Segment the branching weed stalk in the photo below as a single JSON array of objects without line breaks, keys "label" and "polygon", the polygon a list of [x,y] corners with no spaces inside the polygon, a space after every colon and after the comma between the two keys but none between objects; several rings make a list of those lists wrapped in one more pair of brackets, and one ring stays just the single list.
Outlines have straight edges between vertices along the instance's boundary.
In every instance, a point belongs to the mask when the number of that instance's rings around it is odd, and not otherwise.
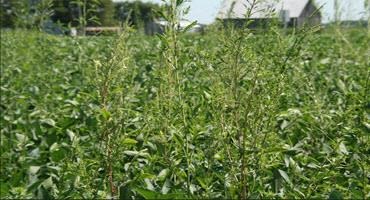
[{"label": "branching weed stalk", "polygon": [[[229,96],[230,98],[226,100],[226,105],[230,111],[231,115],[228,121],[231,121],[232,126],[231,131],[234,132],[238,142],[239,158],[241,160],[240,169],[239,168],[240,174],[238,182],[240,182],[240,199],[246,199],[248,190],[246,175],[245,146],[246,135],[241,126],[242,116],[242,102],[243,90],[239,87],[242,80],[246,75],[245,60],[243,59],[246,48],[245,49],[244,43],[250,36],[250,31],[247,27],[250,22],[249,20],[241,29],[235,27],[231,24],[227,24],[228,26],[224,33],[224,38],[221,39],[225,46],[223,50],[226,54],[225,58],[221,58],[221,62],[225,64],[225,68],[226,74],[223,78],[227,88],[226,91],[230,91],[224,96]],[[250,5],[244,18],[249,19],[254,9],[257,4],[257,0],[253,0],[245,2]],[[232,10],[228,11],[232,13]],[[229,141],[229,138],[225,139]],[[227,152],[230,150],[224,150]]]},{"label": "branching weed stalk", "polygon": [[130,35],[130,28],[126,25],[120,35],[116,43],[117,44],[110,57],[102,62],[97,60],[95,61],[96,73],[96,86],[98,90],[100,107],[100,131],[102,144],[104,144],[105,158],[106,158],[105,162],[107,175],[111,196],[113,197],[117,194],[116,185],[114,179],[114,174],[113,167],[114,162],[112,158],[115,149],[116,141],[122,131],[124,124],[124,107],[125,109],[124,100],[124,81],[125,73],[131,61],[131,56],[128,47],[128,43]]},{"label": "branching weed stalk", "polygon": [[[230,177],[234,177],[235,185],[238,185],[238,197],[241,199],[247,199],[252,195],[256,195],[254,189],[259,178],[255,176],[261,165],[259,161],[268,150],[263,149],[269,135],[266,134],[275,132],[273,127],[276,115],[279,108],[279,100],[285,88],[287,73],[290,68],[290,62],[297,60],[305,38],[313,32],[316,28],[304,28],[296,33],[295,30],[292,34],[286,35],[280,33],[278,22],[273,22],[264,27],[264,33],[255,32],[249,28],[254,22],[249,20],[260,2],[257,0],[252,1],[246,1],[248,9],[245,15],[245,22],[241,27],[236,26],[232,23],[227,25],[220,38],[223,48],[221,48],[219,62],[221,66],[219,73],[221,81],[224,83],[224,99],[222,100],[224,104],[223,116],[221,122],[222,129],[230,127],[223,131],[229,132],[225,138],[225,152],[231,161],[230,168]],[[237,148],[236,152],[227,145],[231,141]],[[231,196],[235,198],[231,190]],[[262,181],[259,185],[263,187]]]},{"label": "branching weed stalk", "polygon": [[[162,108],[162,113],[166,116],[164,128],[170,131],[170,138],[174,138],[178,137],[182,139],[178,140],[180,146],[184,146],[183,148],[184,156],[186,160],[187,191],[190,196],[191,176],[191,155],[189,147],[190,139],[191,137],[189,129],[190,125],[188,121],[188,108],[186,100],[187,95],[184,89],[185,87],[184,79],[183,75],[185,71],[183,63],[179,61],[181,57],[181,46],[179,36],[195,25],[195,22],[180,30],[180,23],[181,17],[189,12],[189,8],[183,9],[186,0],[171,0],[167,2],[165,1],[162,2],[168,3],[168,12],[162,12],[161,15],[167,22],[167,24],[164,35],[158,35],[163,45],[161,53],[164,61],[165,72],[164,75],[166,77],[162,86],[162,92],[164,92],[164,97],[162,105],[166,106],[168,108]],[[175,120],[179,115],[180,127],[175,127]],[[185,145],[180,143],[185,140]],[[169,129],[175,128],[174,132]]]}]

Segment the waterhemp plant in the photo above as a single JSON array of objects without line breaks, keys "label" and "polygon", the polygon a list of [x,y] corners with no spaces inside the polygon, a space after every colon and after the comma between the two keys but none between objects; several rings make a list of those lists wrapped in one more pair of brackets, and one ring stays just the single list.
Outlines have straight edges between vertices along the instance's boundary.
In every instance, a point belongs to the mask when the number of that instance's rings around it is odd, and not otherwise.
[{"label": "waterhemp plant", "polygon": [[[159,37],[162,44],[161,49],[161,53],[164,69],[161,75],[166,78],[159,88],[164,92],[160,98],[166,101],[160,103],[162,107],[161,110],[167,122],[163,123],[164,132],[168,138],[173,138],[171,142],[172,144],[184,146],[179,154],[181,161],[183,158],[186,167],[185,171],[186,175],[186,186],[188,195],[191,195],[191,175],[193,170],[191,166],[191,151],[189,147],[191,138],[190,127],[191,125],[188,119],[189,106],[187,100],[188,94],[185,88],[186,81],[184,76],[187,69],[184,63],[182,45],[179,38],[183,34],[195,24],[193,23],[181,30],[180,27],[180,21],[183,16],[186,15],[189,9],[183,10],[185,1],[183,0],[171,0],[166,11],[161,12],[161,16],[167,21],[167,25],[165,28],[165,34]],[[175,124],[174,119],[180,120]]]},{"label": "waterhemp plant", "polygon": [[126,76],[127,70],[130,70],[129,66],[131,61],[131,56],[127,44],[130,38],[130,29],[126,25],[116,41],[117,45],[112,51],[112,55],[107,59],[103,61],[97,60],[95,61],[96,71],[96,84],[98,91],[101,116],[99,122],[99,131],[101,143],[101,148],[104,149],[105,165],[107,176],[107,183],[109,183],[110,192],[113,197],[117,194],[117,188],[116,183],[114,180],[114,161],[113,157],[116,152],[117,139],[125,139],[123,133],[125,121],[125,107],[126,109],[124,99],[127,94],[125,89],[124,80]]},{"label": "waterhemp plant", "polygon": [[[264,160],[273,150],[266,148],[275,137],[274,130],[270,128],[276,126],[276,117],[279,111],[281,98],[288,80],[286,78],[289,72],[289,65],[296,62],[297,58],[304,43],[304,39],[307,35],[312,34],[312,29],[306,29],[298,30],[290,35],[286,35],[280,31],[277,25],[272,24],[262,33],[256,34],[247,27],[251,21],[247,21],[242,27],[235,27],[231,24],[226,24],[226,28],[219,38],[221,45],[218,55],[216,71],[218,75],[213,88],[215,103],[222,111],[218,117],[220,133],[219,138],[223,138],[223,148],[218,155],[222,155],[224,166],[230,171],[224,177],[225,195],[228,199],[238,197],[243,199],[262,195],[255,189],[266,184],[256,175],[264,172]],[[256,7],[258,7],[259,1],[248,1],[248,10],[245,16],[248,20]],[[278,176],[286,179],[286,172],[276,169]],[[258,42],[260,37],[264,38],[263,44]],[[281,189],[277,186],[272,189],[277,192]]]}]

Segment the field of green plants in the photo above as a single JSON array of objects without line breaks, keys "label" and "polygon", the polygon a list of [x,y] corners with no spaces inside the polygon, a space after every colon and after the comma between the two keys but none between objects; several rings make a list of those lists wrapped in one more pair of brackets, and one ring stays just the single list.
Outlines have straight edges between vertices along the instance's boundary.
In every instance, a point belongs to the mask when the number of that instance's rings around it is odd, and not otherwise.
[{"label": "field of green plants", "polygon": [[16,30],[1,30],[1,96],[0,109],[1,153],[0,198],[70,198],[77,199],[108,198],[133,199],[172,199],[197,198],[228,199],[265,198],[370,199],[370,139],[370,82],[370,36],[367,29],[341,29],[337,27],[325,29],[303,28],[289,33],[273,26],[261,32],[240,28],[212,28],[202,35],[185,33],[176,29],[176,15],[169,15],[170,26],[164,35],[149,37],[127,29],[120,36],[82,37],[53,36],[34,31]]}]

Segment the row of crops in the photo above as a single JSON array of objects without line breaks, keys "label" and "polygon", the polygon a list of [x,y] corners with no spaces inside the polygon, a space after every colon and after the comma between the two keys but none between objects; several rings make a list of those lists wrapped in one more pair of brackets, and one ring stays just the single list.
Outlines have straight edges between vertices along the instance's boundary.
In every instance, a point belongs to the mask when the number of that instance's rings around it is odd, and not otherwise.
[{"label": "row of crops", "polygon": [[118,197],[122,199],[247,198],[300,198],[363,199],[370,198],[369,132],[370,126],[369,78],[370,56],[368,29],[343,30],[336,28],[319,31],[309,28],[287,33],[274,27],[258,33],[247,29],[221,29],[217,27],[202,35],[182,33],[172,27],[162,36],[148,37],[129,30],[116,37],[59,37],[25,30],[1,31],[1,96],[0,111],[1,151],[0,198],[71,198],[82,199]]}]

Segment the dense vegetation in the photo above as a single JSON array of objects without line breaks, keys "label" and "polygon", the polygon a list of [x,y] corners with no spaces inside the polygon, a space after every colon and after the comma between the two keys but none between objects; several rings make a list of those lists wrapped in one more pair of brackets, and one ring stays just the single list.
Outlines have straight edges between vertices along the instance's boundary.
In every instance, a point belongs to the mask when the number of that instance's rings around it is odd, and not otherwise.
[{"label": "dense vegetation", "polygon": [[[146,23],[154,20],[160,17],[155,10],[160,10],[162,6],[148,2],[134,1],[118,2],[114,3],[112,0],[1,0],[0,9],[0,27],[13,28],[31,28],[37,26],[44,29],[47,27],[44,27],[52,22],[61,29],[70,26],[74,27],[89,26],[117,26],[126,21],[129,21],[131,25],[140,28]],[[81,21],[82,16],[87,21],[85,22]]]},{"label": "dense vegetation", "polygon": [[204,35],[190,35],[176,29],[178,17],[178,8],[175,4],[164,16],[170,23],[165,34],[157,37],[143,36],[127,29],[118,37],[57,37],[37,32],[17,30],[1,32],[1,99],[0,106],[1,149],[0,198],[105,198],[112,196],[124,199],[183,198],[298,198],[365,199],[370,198],[369,178],[370,130],[369,73],[369,34],[367,29],[340,30],[335,28],[321,31],[305,27],[289,34],[273,26],[259,33],[250,30],[215,27]]}]

